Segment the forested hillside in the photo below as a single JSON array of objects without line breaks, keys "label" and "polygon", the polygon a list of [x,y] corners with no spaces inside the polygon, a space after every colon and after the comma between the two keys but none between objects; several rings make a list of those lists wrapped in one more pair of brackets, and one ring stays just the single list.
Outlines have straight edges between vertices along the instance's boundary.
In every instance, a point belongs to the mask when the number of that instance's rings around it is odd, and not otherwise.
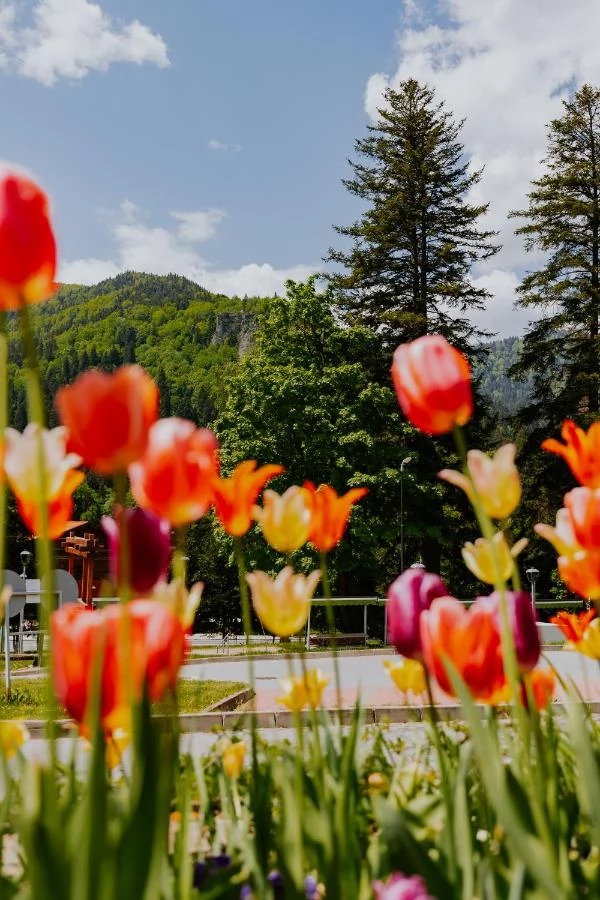
[{"label": "forested hillside", "polygon": [[[247,343],[259,301],[234,299],[211,294],[193,282],[179,276],[154,276],[129,272],[91,287],[68,285],[62,287],[56,297],[33,311],[43,376],[48,398],[52,398],[58,387],[72,381],[81,371],[93,365],[109,371],[124,362],[137,362],[146,368],[158,382],[161,393],[161,415],[175,414],[191,418],[201,424],[209,424],[216,415],[225,370],[237,361],[240,343]],[[15,322],[11,321],[10,327],[10,419],[13,426],[22,429],[26,421],[21,349]],[[49,402],[49,422],[55,424],[55,415]]]},{"label": "forested hillside", "polygon": [[504,418],[512,416],[526,405],[531,396],[532,380],[530,376],[521,382],[510,376],[511,367],[517,362],[522,350],[522,339],[517,337],[510,337],[491,342],[487,345],[489,354],[476,370],[478,376],[481,393],[489,403],[497,416]]}]

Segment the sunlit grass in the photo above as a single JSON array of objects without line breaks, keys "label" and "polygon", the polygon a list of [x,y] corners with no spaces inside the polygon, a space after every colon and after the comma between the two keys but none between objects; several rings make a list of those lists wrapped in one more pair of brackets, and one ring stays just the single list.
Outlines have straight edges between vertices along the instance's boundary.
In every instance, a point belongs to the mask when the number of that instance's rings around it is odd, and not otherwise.
[{"label": "sunlit grass", "polygon": [[[40,678],[14,680],[11,686],[11,697],[8,701],[4,687],[0,686],[0,719],[43,719],[47,717],[48,711],[45,679]],[[242,682],[204,681],[181,680],[179,684],[179,710],[183,713],[201,712],[215,703],[246,687]],[[67,717],[66,712],[58,712],[62,716]]]}]

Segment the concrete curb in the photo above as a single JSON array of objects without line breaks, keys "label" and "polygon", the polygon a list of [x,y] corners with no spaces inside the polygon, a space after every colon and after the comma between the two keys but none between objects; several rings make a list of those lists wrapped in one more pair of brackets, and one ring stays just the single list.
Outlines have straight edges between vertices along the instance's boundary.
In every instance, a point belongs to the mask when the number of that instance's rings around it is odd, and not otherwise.
[{"label": "concrete curb", "polygon": [[[249,729],[254,717],[258,728],[278,729],[294,727],[294,716],[289,710],[269,710],[237,712],[231,709],[206,711],[201,713],[183,714],[179,717],[181,733],[207,733],[214,731]],[[364,725],[383,724],[402,724],[409,727],[426,721],[425,709],[421,707],[405,706],[383,706],[363,708]],[[446,722],[467,722],[460,705],[441,705],[436,707],[439,718]],[[45,737],[46,720],[30,720],[24,722],[32,737]],[[333,716],[341,715],[342,724],[350,724],[354,713],[354,708],[345,708],[340,710],[333,708],[327,711]],[[600,715],[600,701],[583,703],[591,715]],[[60,720],[57,724],[62,732],[72,732],[76,724],[69,720]],[[553,704],[553,710],[560,714],[565,712],[569,704],[561,701]],[[299,718],[304,727],[311,725],[312,717],[306,712]],[[252,696],[251,688],[231,696],[246,695],[240,702],[247,702]],[[478,705],[477,708],[483,718],[488,708],[486,705]],[[498,707],[498,713],[508,712],[508,708]],[[227,698],[221,704],[231,699]]]}]

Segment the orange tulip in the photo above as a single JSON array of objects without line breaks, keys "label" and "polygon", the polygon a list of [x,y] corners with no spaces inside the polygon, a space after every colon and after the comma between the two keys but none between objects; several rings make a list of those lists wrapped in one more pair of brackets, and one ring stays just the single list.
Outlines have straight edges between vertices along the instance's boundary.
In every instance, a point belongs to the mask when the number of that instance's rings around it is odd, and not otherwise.
[{"label": "orange tulip", "polygon": [[[556,528],[540,522],[534,526],[535,531],[548,541],[552,543],[559,555],[557,562],[559,575],[568,588],[583,597],[596,600],[600,598],[600,545],[597,550],[593,544],[598,532],[598,491],[585,488],[578,488],[565,496],[565,501],[570,506],[561,508],[556,515]],[[580,535],[588,543],[588,547],[583,547],[579,540]],[[576,491],[583,492],[583,495],[572,496]]]},{"label": "orange tulip", "polygon": [[554,616],[549,621],[560,629],[571,644],[576,645],[581,642],[589,624],[596,617],[596,609],[591,609],[579,614],[560,611]]},{"label": "orange tulip", "polygon": [[600,422],[594,422],[586,432],[570,420],[565,420],[562,427],[561,435],[565,443],[561,443],[555,439],[547,439],[542,444],[543,449],[557,454],[563,457],[569,466],[574,476],[580,484],[593,489],[600,488]]},{"label": "orange tulip", "polygon": [[271,464],[256,468],[257,464],[255,460],[248,460],[239,464],[229,478],[215,478],[212,483],[216,513],[224,529],[232,536],[239,537],[245,534],[251,528],[254,505],[265,484],[272,478],[282,473],[284,469],[281,465]]},{"label": "orange tulip", "polygon": [[[48,519],[48,538],[54,540],[75,524],[71,519],[73,508],[72,494],[84,479],[83,473],[74,469],[82,461],[76,454],[66,453],[67,431],[61,427],[50,430],[42,429],[36,424],[30,423],[22,434],[12,429],[5,429],[4,468],[7,479],[16,498],[21,518],[32,533],[37,536],[42,535],[42,524],[40,516],[40,499],[44,487]],[[40,469],[40,439],[45,466],[43,486]]]},{"label": "orange tulip", "polygon": [[557,564],[560,577],[568,588],[583,598],[595,600],[600,600],[600,550],[580,550],[570,555],[558,557]]},{"label": "orange tulip", "polygon": [[470,366],[465,356],[453,347],[441,335],[426,335],[410,343],[400,345],[395,351],[391,371],[394,385],[399,403],[405,415],[412,424],[421,431],[433,435],[443,434],[452,430],[455,426],[467,424],[473,413],[473,401]]},{"label": "orange tulip", "polygon": [[166,691],[175,688],[185,649],[185,635],[183,626],[175,614],[162,604],[149,600],[135,600],[126,605],[116,604],[98,612],[78,606],[66,606],[54,612],[51,618],[51,630],[53,646],[52,673],[54,688],[58,700],[79,724],[85,724],[88,715],[96,661],[99,655],[104,654],[100,675],[100,714],[103,725],[108,729],[117,720],[122,721],[122,709],[127,706],[130,693],[135,701],[140,699],[146,683],[150,700],[160,700]]},{"label": "orange tulip", "polygon": [[498,696],[506,681],[503,664],[500,635],[496,627],[493,612],[477,602],[468,610],[457,600],[451,597],[434,599],[430,608],[421,614],[421,635],[425,664],[440,686],[446,693],[455,694],[445,664],[446,659],[453,665],[476,699],[489,701]]},{"label": "orange tulip", "polygon": [[212,482],[218,472],[217,443],[215,435],[209,429],[199,429],[190,421],[174,417],[159,420],[150,429],[147,449],[143,457],[129,467],[132,494],[140,506],[167,520],[174,526],[191,523],[204,515],[213,502]]},{"label": "orange tulip", "polygon": [[340,497],[332,487],[322,484],[317,490],[311,482],[305,482],[304,487],[309,490],[312,496],[312,519],[308,539],[320,552],[328,552],[339,543],[343,536],[351,511],[352,505],[368,493],[368,489],[364,487],[351,489]]},{"label": "orange tulip", "polygon": [[[534,669],[529,676],[533,698],[535,705],[538,710],[543,710],[547,708],[553,699],[556,684],[556,680],[553,671],[548,669]],[[522,701],[525,706],[528,706],[528,695],[524,684],[522,690]]]},{"label": "orange tulip", "polygon": [[69,429],[69,449],[81,456],[85,465],[103,475],[110,475],[124,470],[144,454],[148,443],[149,429],[157,419],[159,396],[155,383],[143,369],[136,365],[125,365],[110,374],[95,370],[88,371],[79,376],[73,384],[59,389],[56,396],[56,404],[61,422]]},{"label": "orange tulip", "polygon": [[48,198],[38,185],[24,174],[0,166],[0,310],[16,310],[25,305],[42,302],[55,292],[56,256],[56,244],[49,213]]}]

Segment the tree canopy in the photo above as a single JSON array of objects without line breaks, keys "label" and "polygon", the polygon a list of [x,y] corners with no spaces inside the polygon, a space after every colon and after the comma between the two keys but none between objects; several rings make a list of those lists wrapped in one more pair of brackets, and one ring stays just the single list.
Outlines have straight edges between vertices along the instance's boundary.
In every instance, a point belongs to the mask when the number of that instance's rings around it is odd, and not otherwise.
[{"label": "tree canopy", "polygon": [[342,267],[330,277],[339,305],[350,322],[360,322],[377,333],[387,348],[430,332],[438,332],[467,351],[483,336],[467,318],[470,311],[481,308],[490,295],[473,281],[471,267],[498,252],[494,233],[481,227],[479,221],[488,208],[486,204],[472,205],[467,197],[480,180],[481,172],[471,169],[459,139],[462,126],[436,99],[432,90],[411,79],[385,91],[377,123],[368,127],[368,136],[355,141],[359,160],[350,163],[354,177],[343,182],[349,191],[367,205],[360,219],[349,226],[336,226],[336,231],[349,242],[349,248],[330,249],[327,260]]}]

